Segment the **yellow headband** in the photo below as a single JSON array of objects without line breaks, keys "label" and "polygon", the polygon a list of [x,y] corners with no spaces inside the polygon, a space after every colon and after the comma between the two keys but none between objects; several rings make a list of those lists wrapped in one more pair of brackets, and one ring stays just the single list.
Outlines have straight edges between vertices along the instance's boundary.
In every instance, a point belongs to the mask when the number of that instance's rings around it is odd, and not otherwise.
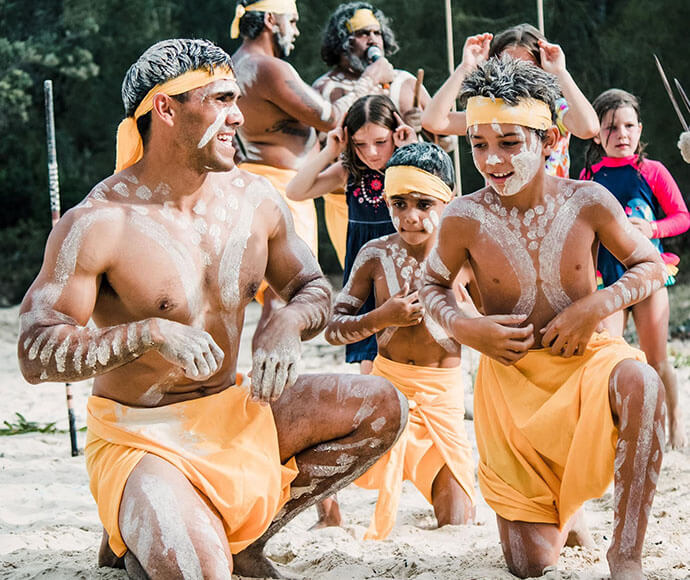
[{"label": "yellow headband", "polygon": [[431,196],[447,203],[452,199],[453,195],[451,190],[440,178],[414,166],[393,166],[385,170],[385,196],[389,198],[396,196],[414,193],[419,193]]},{"label": "yellow headband", "polygon": [[511,105],[502,99],[492,99],[488,97],[476,96],[468,99],[466,110],[466,122],[468,127],[478,124],[485,124],[502,123],[519,125],[535,129],[545,130],[553,126],[551,112],[548,105],[544,102],[533,98],[521,98],[517,105]]},{"label": "yellow headband", "polygon": [[352,33],[358,30],[373,26],[380,27],[380,24],[371,10],[367,9],[358,9],[348,21],[346,21],[346,27],[348,32]]},{"label": "yellow headband", "polygon": [[212,74],[205,70],[190,71],[166,82],[155,86],[150,90],[138,106],[133,115],[125,118],[119,125],[117,130],[116,153],[116,173],[134,164],[143,157],[143,142],[136,123],[137,119],[152,110],[154,95],[162,93],[171,96],[180,94],[206,85],[218,80],[235,80],[235,75],[231,69],[224,67],[215,67]]},{"label": "yellow headband", "polygon": [[256,11],[261,12],[269,12],[279,14],[290,14],[298,12],[296,4],[296,0],[260,0],[252,4],[245,6],[239,4],[236,6],[235,15],[231,25],[230,37],[234,39],[238,38],[240,34],[239,27],[240,21],[246,12]]}]

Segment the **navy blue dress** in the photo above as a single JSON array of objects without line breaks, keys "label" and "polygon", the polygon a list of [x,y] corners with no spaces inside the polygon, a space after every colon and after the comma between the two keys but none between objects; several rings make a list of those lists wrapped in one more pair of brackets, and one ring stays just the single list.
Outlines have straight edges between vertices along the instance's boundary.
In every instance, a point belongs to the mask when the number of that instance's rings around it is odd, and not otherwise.
[{"label": "navy blue dress", "polygon": [[[379,237],[390,234],[396,231],[392,223],[388,209],[383,198],[384,182],[384,176],[379,172],[367,168],[359,180],[349,179],[346,189],[346,198],[348,206],[348,219],[347,240],[343,284],[347,284],[357,253],[368,242]],[[373,360],[377,354],[377,344],[375,334],[365,340],[346,345],[346,359],[348,363],[360,362],[364,360]],[[372,287],[369,296],[360,309],[358,314],[363,314],[369,312],[375,308],[374,288]]]}]

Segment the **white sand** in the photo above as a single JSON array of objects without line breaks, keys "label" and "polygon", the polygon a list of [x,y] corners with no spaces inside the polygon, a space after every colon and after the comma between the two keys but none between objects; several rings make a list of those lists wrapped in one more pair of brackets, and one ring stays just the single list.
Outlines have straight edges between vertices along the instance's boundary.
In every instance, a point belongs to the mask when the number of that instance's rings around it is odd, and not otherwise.
[{"label": "white sand", "polygon": [[[377,578],[430,580],[435,579],[513,579],[503,562],[493,513],[483,501],[478,505],[476,525],[436,529],[432,510],[415,488],[406,483],[395,529],[385,542],[365,542],[361,540],[374,507],[375,493],[350,486],[338,494],[345,520],[345,527],[308,531],[317,518],[312,508],[295,519],[268,544],[267,551],[285,573],[309,579],[340,580]],[[68,434],[30,434],[0,438],[0,578],[47,578],[54,579],[93,578],[126,578],[124,571],[96,568],[96,552],[102,535],[96,507],[90,494],[83,457],[71,458]],[[690,450],[668,452],[665,457],[644,550],[644,565],[650,580],[690,579],[690,538],[687,533],[690,522]],[[67,429],[64,384],[29,385],[21,378],[16,360],[16,308],[0,310],[0,421],[16,422],[15,412],[21,412],[28,420],[42,423],[56,421],[59,429]],[[559,563],[562,578],[594,579],[608,577],[605,554],[610,536],[612,495],[611,490],[601,499],[587,503],[587,518],[598,549],[590,550],[565,548]],[[352,372],[356,369],[342,363],[343,351],[326,345],[322,336],[304,346],[303,369],[308,372]],[[85,425],[85,406],[89,383],[73,384],[78,428]],[[679,369],[682,404],[688,409],[690,367]],[[250,338],[258,313],[255,305],[248,311],[245,343]],[[240,371],[249,369],[249,352],[246,343],[240,355]],[[672,351],[690,355],[690,346],[674,342]],[[79,446],[83,447],[85,432],[79,432]],[[472,422],[465,423],[473,440]]]}]

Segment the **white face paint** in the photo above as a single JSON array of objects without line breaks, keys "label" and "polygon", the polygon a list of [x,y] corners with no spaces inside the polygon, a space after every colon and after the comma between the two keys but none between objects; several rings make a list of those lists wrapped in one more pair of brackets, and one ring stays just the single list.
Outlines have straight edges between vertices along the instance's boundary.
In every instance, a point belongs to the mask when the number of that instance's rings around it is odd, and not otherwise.
[{"label": "white face paint", "polygon": [[430,234],[434,232],[435,228],[433,223],[430,218],[424,218],[422,223],[425,231]]},{"label": "white face paint", "polygon": [[531,182],[539,170],[545,164],[542,156],[538,153],[540,149],[536,135],[533,135],[533,139],[529,148],[525,146],[521,152],[511,158],[514,174],[508,178],[502,191],[497,191],[500,195],[507,196],[511,196],[520,192],[527,184]]},{"label": "white face paint", "polygon": [[200,149],[207,145],[215,136],[218,132],[220,128],[224,125],[228,112],[226,108],[222,108],[218,113],[216,118],[213,123],[209,126],[200,140],[197,146]]}]

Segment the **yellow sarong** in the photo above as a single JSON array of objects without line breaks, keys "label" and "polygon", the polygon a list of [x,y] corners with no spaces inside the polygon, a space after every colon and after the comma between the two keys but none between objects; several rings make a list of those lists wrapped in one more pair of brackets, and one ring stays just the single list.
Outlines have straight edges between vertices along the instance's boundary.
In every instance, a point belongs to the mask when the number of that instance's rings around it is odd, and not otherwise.
[{"label": "yellow sarong", "polygon": [[583,355],[566,358],[552,355],[547,349],[531,351],[514,365],[508,366],[482,355],[475,384],[474,401],[474,420],[480,461],[478,475],[481,492],[494,511],[506,520],[557,524],[561,529],[586,500],[602,495],[612,480],[617,431],[612,418],[609,397],[609,377],[615,366],[624,359],[646,360],[642,352],[629,346],[622,339],[603,334],[594,334]]},{"label": "yellow sarong", "polygon": [[341,267],[344,268],[347,242],[348,214],[349,216],[347,201],[345,195],[340,193],[330,193],[324,196],[324,214],[327,230]]},{"label": "yellow sarong", "polygon": [[247,390],[233,386],[217,394],[156,408],[133,408],[102,397],[90,396],[87,406],[87,438],[85,453],[91,492],[98,506],[99,517],[110,538],[110,547],[117,556],[121,556],[128,550],[121,536],[118,522],[121,499],[127,479],[140,460],[148,453],[161,457],[179,470],[196,489],[204,501],[211,504],[220,514],[232,553],[238,553],[263,534],[277,513],[289,498],[290,482],[299,474],[294,457],[283,466],[280,461],[276,428],[270,407],[251,401]]},{"label": "yellow sarong", "polygon": [[285,194],[287,185],[296,174],[295,170],[279,168],[267,165],[255,163],[242,163],[237,167],[248,172],[266,177],[280,193],[286,202],[291,212],[294,223],[295,231],[308,245],[314,255],[318,258],[318,236],[316,208],[313,200],[293,201],[287,198]]},{"label": "yellow sarong", "polygon": [[446,368],[424,367],[399,363],[378,355],[374,361],[372,374],[386,378],[405,395],[409,402],[409,419],[405,430],[395,445],[366,472],[355,481],[356,485],[369,489],[379,489],[379,494],[374,514],[364,539],[384,539],[390,532],[395,522],[403,480],[410,480],[431,504],[431,492],[433,481],[445,463],[474,504],[474,473],[471,446],[464,428],[464,408],[461,367]]}]

